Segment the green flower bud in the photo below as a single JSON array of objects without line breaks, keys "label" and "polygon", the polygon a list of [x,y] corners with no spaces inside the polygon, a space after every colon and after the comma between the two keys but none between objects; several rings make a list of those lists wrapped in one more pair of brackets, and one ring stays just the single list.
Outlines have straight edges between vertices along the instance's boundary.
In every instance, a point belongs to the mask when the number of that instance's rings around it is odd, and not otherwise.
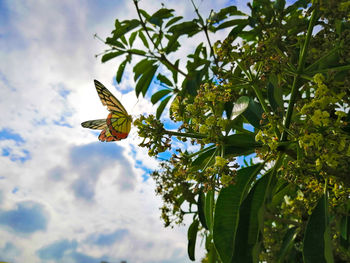
[{"label": "green flower bud", "polygon": [[320,73],[316,73],[318,74],[314,75],[313,79],[316,84],[320,84],[324,82],[325,81],[325,77]]},{"label": "green flower bud", "polygon": [[215,159],[215,164],[214,166],[218,167],[223,168],[228,162],[225,158],[218,156],[216,156]]}]

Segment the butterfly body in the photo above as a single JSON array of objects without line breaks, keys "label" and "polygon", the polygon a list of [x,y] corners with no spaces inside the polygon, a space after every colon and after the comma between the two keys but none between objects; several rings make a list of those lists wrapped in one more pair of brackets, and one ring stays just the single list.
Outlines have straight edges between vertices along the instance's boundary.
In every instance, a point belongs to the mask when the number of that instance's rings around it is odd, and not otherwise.
[{"label": "butterfly body", "polygon": [[127,138],[131,128],[132,118],[127,112],[123,106],[120,102],[103,84],[96,80],[94,81],[95,87],[103,105],[107,106],[107,108],[110,112],[106,119],[91,120],[81,123],[82,127],[86,128],[102,130],[99,136],[99,140],[108,142],[113,141],[118,141]]}]

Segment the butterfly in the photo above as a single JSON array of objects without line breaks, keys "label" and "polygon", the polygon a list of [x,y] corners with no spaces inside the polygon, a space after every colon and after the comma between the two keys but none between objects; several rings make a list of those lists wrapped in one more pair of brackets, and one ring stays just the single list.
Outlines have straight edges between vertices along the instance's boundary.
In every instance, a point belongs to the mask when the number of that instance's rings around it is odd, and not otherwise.
[{"label": "butterfly", "polygon": [[99,140],[104,142],[117,141],[127,138],[131,128],[132,118],[127,112],[121,103],[103,84],[96,80],[93,80],[98,94],[102,104],[106,106],[110,113],[108,114],[107,119],[101,119],[86,121],[80,124],[83,126],[81,127],[93,129],[102,130],[98,138]]}]

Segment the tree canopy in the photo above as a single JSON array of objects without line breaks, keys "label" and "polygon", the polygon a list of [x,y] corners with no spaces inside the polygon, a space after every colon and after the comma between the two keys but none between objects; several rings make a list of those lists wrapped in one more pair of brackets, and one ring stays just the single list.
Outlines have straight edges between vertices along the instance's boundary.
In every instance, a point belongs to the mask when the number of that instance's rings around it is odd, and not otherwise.
[{"label": "tree canopy", "polygon": [[[149,148],[149,155],[157,158],[161,152],[171,151],[172,157],[161,162],[159,169],[151,174],[157,185],[156,192],[163,198],[162,217],[166,226],[182,223],[184,216],[189,216],[194,220],[188,229],[188,257],[195,261],[195,246],[198,235],[204,237],[207,254],[203,262],[350,262],[350,119],[349,104],[350,96],[350,1],[299,0],[288,6],[285,0],[254,0],[248,4],[251,13],[245,14],[232,5],[213,12],[205,19],[193,3],[197,18],[187,21],[164,6],[151,15],[139,7],[139,1],[133,0],[139,17],[129,20],[115,21],[115,28],[105,42],[110,48],[102,55],[102,63],[122,55],[125,59],[117,68],[116,81],[121,82],[126,65],[138,59],[133,68],[136,96],[151,95],[151,102],[158,105],[155,115],[141,116],[133,122],[144,141],[139,146]],[[173,59],[181,44],[182,39],[193,37],[201,33],[205,42],[201,43],[186,57]],[[178,131],[166,130],[160,116],[167,113],[172,121],[178,125]],[[174,149],[174,140],[193,144],[194,151],[186,148]],[[223,30],[228,34],[214,44],[210,37]],[[155,81],[159,87],[152,95],[149,88]],[[245,156],[243,166],[237,163],[238,156]]]}]

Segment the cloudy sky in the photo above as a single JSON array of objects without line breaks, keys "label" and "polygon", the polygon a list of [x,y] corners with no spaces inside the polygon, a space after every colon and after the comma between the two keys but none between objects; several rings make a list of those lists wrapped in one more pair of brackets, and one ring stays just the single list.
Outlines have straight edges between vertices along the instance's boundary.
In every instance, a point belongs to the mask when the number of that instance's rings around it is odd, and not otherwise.
[{"label": "cloudy sky", "polygon": [[[149,171],[157,167],[157,162],[149,157],[145,150],[138,148],[139,139],[134,129],[125,141],[109,143],[98,142],[97,133],[80,127],[82,121],[107,117],[107,111],[100,102],[93,84],[93,79],[101,80],[122,102],[131,115],[154,113],[155,109],[147,99],[135,97],[131,67],[127,68],[124,81],[119,86],[112,86],[119,60],[114,60],[103,65],[96,56],[108,47],[92,37],[96,33],[104,39],[113,29],[115,19],[129,19],[137,16],[131,0],[50,0],[0,0],[0,237],[0,261],[37,263],[35,262],[98,263],[103,260],[115,263],[125,260],[129,262],[187,262],[187,226],[164,230],[160,217],[161,200],[154,194],[154,182],[148,178]],[[177,14],[193,18],[194,12],[189,0],[164,0],[166,7],[175,9]],[[227,0],[200,2],[200,10],[207,15],[210,9],[216,10],[229,5]],[[139,5],[151,13],[160,7],[157,1],[143,0]],[[204,247],[197,247],[198,262],[204,252]]]}]

